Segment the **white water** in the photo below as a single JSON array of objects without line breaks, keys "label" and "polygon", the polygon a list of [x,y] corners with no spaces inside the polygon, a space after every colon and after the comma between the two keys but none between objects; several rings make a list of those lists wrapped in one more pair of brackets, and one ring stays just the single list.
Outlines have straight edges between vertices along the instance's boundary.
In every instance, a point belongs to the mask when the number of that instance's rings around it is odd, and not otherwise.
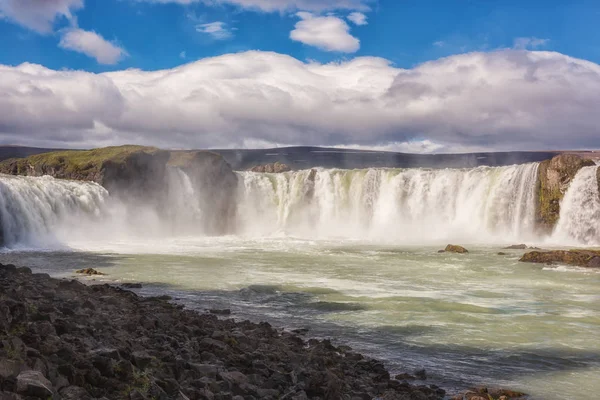
[{"label": "white water", "polygon": [[0,175],[0,220],[3,230],[4,241],[6,245],[30,245],[34,246],[44,245],[53,240],[54,230],[60,225],[69,223],[76,224],[82,222],[82,218],[91,219],[102,216],[105,203],[108,197],[108,192],[98,184],[54,179],[50,177],[33,178],[29,177],[16,177],[4,175]]},{"label": "white water", "polygon": [[420,169],[318,170],[313,180],[309,170],[282,174],[240,173],[243,180],[242,198],[239,205],[241,232],[248,235],[266,235],[279,232],[294,236],[327,238],[339,237],[393,241],[404,243],[425,243],[452,240],[472,243],[527,240],[533,237],[535,210],[535,187],[537,163],[497,168],[483,167],[472,169],[452,169],[436,170]]},{"label": "white water", "polygon": [[[278,174],[240,172],[235,230],[231,233],[248,238],[287,236],[309,239],[348,239],[409,245],[417,244],[453,242],[466,244],[541,243],[543,239],[535,236],[535,191],[538,163],[505,167],[437,170],[425,169],[308,170]],[[92,239],[100,243],[117,239],[124,243],[136,239],[205,236],[205,216],[215,217],[214,210],[202,209],[201,204],[207,194],[202,188],[196,188],[188,176],[178,168],[170,171],[168,186],[165,190],[167,204],[153,207],[111,198],[98,184],[43,178],[0,176],[0,212],[5,244],[11,247],[18,245],[37,247],[54,241],[67,244],[84,239]],[[559,245],[600,245],[600,199],[596,177],[596,167],[585,167],[578,173],[562,201],[560,220],[549,242]]]},{"label": "white water", "polygon": [[575,177],[573,181],[570,185],[561,203],[561,210],[560,217],[553,236],[553,240],[559,242],[561,241],[577,245],[578,244],[592,245],[600,243],[600,196],[597,177],[597,166],[583,167]]}]

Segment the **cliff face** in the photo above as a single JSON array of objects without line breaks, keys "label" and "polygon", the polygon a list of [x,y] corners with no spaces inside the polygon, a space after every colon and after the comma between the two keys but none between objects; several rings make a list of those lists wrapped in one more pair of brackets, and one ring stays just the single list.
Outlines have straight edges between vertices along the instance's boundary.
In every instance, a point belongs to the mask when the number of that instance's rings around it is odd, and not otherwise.
[{"label": "cliff face", "polygon": [[545,233],[550,233],[558,220],[560,212],[560,203],[570,184],[577,173],[583,167],[596,165],[593,161],[581,158],[580,156],[571,154],[563,154],[540,163],[538,172],[537,193],[538,199],[536,213],[537,224],[540,230]]},{"label": "cliff face", "polygon": [[128,204],[152,207],[160,213],[166,214],[169,207],[168,189],[170,182],[170,168],[180,168],[189,176],[196,192],[201,209],[207,210],[204,230],[210,234],[220,234],[229,233],[235,217],[237,189],[237,176],[223,158],[217,154],[204,151],[165,151],[150,147],[132,146],[120,146],[84,151],[64,151],[35,155],[27,158],[7,160],[0,163],[0,173],[16,175],[36,176],[49,175],[56,178],[76,180],[93,181],[105,187],[113,197],[126,199]]},{"label": "cliff face", "polygon": [[237,208],[238,177],[233,171],[228,163],[218,154],[206,151],[175,151],[170,154],[168,166],[172,168],[179,168],[187,174],[198,194],[199,208],[212,211],[204,214],[205,231],[210,234],[225,234],[233,231]]}]

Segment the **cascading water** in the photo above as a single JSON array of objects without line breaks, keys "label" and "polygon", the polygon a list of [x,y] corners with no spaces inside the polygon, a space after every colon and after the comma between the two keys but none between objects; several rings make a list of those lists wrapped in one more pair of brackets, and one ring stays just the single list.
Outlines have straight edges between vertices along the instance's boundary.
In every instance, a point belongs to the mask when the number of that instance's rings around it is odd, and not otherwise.
[{"label": "cascading water", "polygon": [[528,238],[533,235],[535,206],[535,186],[538,164],[527,164],[515,166],[492,168],[430,170],[422,169],[317,170],[315,174],[309,170],[280,174],[240,173],[243,186],[238,212],[241,219],[242,231],[248,234],[283,232],[288,234],[312,237],[333,237],[370,238],[400,240],[404,243],[433,241],[445,239],[466,240],[478,242],[492,240],[508,241]]},{"label": "cascading water", "polygon": [[[502,167],[482,167],[471,169],[422,169],[306,170],[279,174],[238,172],[240,187],[238,191],[235,234],[253,237],[284,235],[324,239],[342,238],[376,240],[405,244],[421,244],[448,241],[467,243],[490,243],[535,241],[536,184],[538,163]],[[208,233],[207,223],[222,214],[212,209],[219,206],[210,201],[210,188],[200,187],[182,169],[169,169],[162,204],[142,205],[123,198],[112,198],[105,189],[94,183],[68,181],[50,178],[0,176],[0,219],[3,245],[34,245],[47,242],[52,238],[67,241],[84,237],[94,240],[186,236],[202,236]],[[552,239],[558,244],[600,244],[600,199],[596,177],[596,167],[586,167],[576,176],[561,205],[561,216]]]},{"label": "cascading water", "polygon": [[600,198],[597,174],[599,166],[590,166],[583,168],[579,171],[570,185],[561,203],[561,210],[559,220],[553,235],[553,241],[560,243],[580,244],[591,245],[600,243]]},{"label": "cascading water", "polygon": [[53,239],[53,231],[68,220],[81,222],[81,218],[92,218],[100,216],[109,192],[95,183],[78,182],[55,179],[47,176],[38,178],[0,175],[0,220],[4,245],[27,244],[39,244]]}]

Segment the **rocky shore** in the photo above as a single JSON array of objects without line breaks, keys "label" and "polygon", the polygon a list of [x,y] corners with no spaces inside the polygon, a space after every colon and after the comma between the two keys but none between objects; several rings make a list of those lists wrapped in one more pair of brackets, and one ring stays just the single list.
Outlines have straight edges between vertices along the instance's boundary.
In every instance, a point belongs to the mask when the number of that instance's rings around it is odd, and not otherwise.
[{"label": "rocky shore", "polygon": [[143,298],[132,292],[107,285],[88,286],[76,280],[57,280],[46,274],[32,274],[30,269],[0,264],[0,400],[33,399],[62,399],[66,400],[113,399],[141,400],[146,399],[298,399],[414,399],[431,400],[444,398],[445,391],[433,385],[428,386],[392,379],[382,363],[353,352],[350,348],[333,346],[329,341],[305,340],[296,334],[275,329],[268,324],[219,318],[212,313],[200,314],[170,303],[168,297]]}]

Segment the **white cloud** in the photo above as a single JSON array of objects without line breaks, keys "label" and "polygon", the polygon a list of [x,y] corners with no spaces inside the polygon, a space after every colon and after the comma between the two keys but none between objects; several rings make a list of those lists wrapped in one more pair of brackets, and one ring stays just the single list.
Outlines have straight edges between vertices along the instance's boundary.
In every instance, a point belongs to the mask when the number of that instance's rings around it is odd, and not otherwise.
[{"label": "white cloud", "polygon": [[366,15],[360,12],[354,12],[350,14],[349,14],[347,18],[355,24],[360,26],[368,24]]},{"label": "white cloud", "polygon": [[180,51],[179,57],[182,59],[186,59],[187,55],[186,56],[186,51],[182,51],[181,53]]},{"label": "white cloud", "polygon": [[233,35],[230,29],[227,28],[227,24],[225,22],[218,21],[209,23],[202,24],[196,25],[196,31],[209,35],[213,38],[217,40],[225,40],[231,38]]},{"label": "white cloud", "polygon": [[364,57],[332,64],[305,63],[286,55],[254,51],[208,58],[167,70],[149,72],[134,70],[97,74],[78,71],[51,70],[38,65],[0,66],[0,142],[61,147],[70,146],[85,147],[114,144],[137,143],[180,148],[235,147],[250,143],[265,143],[319,145],[356,145],[366,148],[415,149],[419,151],[458,151],[462,149],[525,150],[531,149],[598,148],[600,133],[600,65],[553,52],[501,51],[455,55],[407,69],[395,68],[385,59]]},{"label": "white cloud", "polygon": [[176,3],[184,5],[188,5],[194,3],[204,3],[208,5],[223,4],[227,4],[237,6],[242,8],[260,11],[271,12],[298,11],[297,10],[320,12],[328,10],[352,10],[369,11],[368,5],[376,0],[133,0],[140,2],[167,3]]},{"label": "white cloud", "polygon": [[25,27],[41,33],[51,33],[53,30],[53,24],[57,18],[64,17],[70,20],[73,18],[72,12],[83,8],[83,0],[0,0],[0,13],[6,18],[16,22]]},{"label": "white cloud", "polygon": [[346,22],[340,18],[332,15],[326,16],[319,16],[306,12],[298,12],[296,15],[302,20],[296,23],[295,28],[290,34],[290,39],[327,51],[333,51],[350,53],[358,51],[360,47],[360,41],[349,33],[350,28]]},{"label": "white cloud", "polygon": [[434,46],[439,47],[444,47],[446,43],[445,42],[440,40],[441,41],[437,41],[433,43]]},{"label": "white cloud", "polygon": [[99,64],[117,64],[127,53],[124,49],[106,40],[101,36],[95,32],[91,31],[87,31],[77,28],[71,28],[64,31],[59,46],[62,48],[82,53],[88,56],[96,59]]},{"label": "white cloud", "polygon": [[522,49],[520,50],[529,49],[535,49],[546,46],[549,42],[549,39],[542,39],[534,37],[519,37],[514,40],[513,47],[516,49]]}]

